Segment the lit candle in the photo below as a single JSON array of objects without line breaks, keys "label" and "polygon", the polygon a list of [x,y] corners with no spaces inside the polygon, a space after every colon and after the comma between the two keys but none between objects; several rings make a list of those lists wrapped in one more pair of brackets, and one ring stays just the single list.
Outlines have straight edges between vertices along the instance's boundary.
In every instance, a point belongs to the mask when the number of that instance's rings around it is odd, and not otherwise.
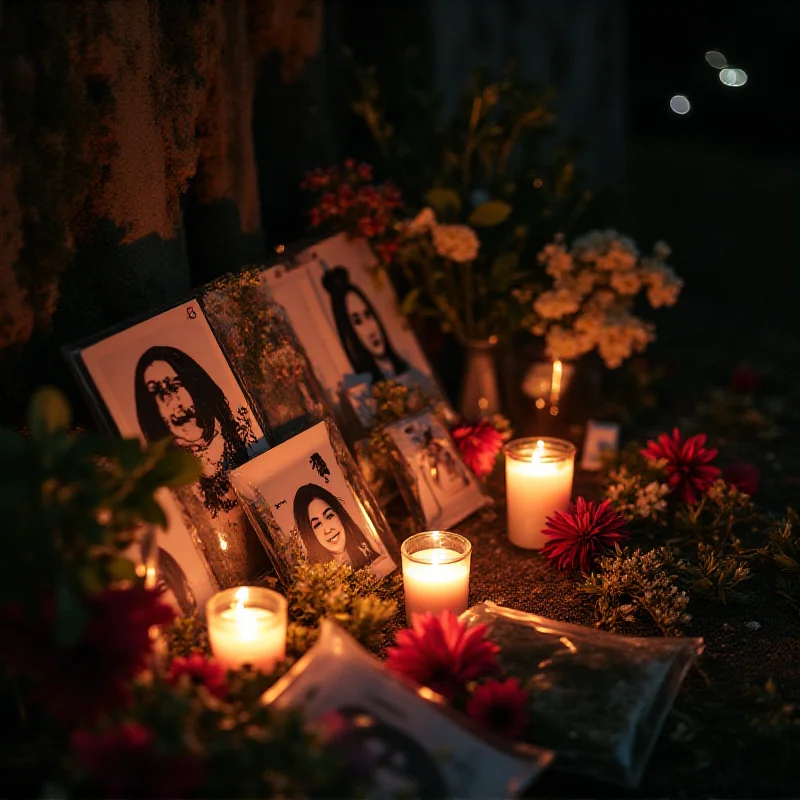
[{"label": "lit candle", "polygon": [[431,612],[436,613],[448,609],[457,615],[466,610],[468,606],[471,544],[464,536],[444,531],[432,531],[417,534],[404,541],[401,549],[406,613],[409,624],[413,613]]},{"label": "lit candle", "polygon": [[270,672],[278,661],[285,657],[287,621],[287,601],[283,596],[271,590],[260,587],[238,587],[217,593],[208,601],[206,613],[210,645],[215,658],[225,669],[238,669],[247,664],[264,672]]},{"label": "lit candle", "polygon": [[508,531],[509,540],[515,545],[528,549],[541,549],[546,542],[546,538],[541,532],[546,525],[546,518],[556,511],[566,511],[571,501],[574,470],[575,446],[563,440],[548,438],[536,439],[531,438],[512,441],[505,446],[506,464],[506,488]]}]

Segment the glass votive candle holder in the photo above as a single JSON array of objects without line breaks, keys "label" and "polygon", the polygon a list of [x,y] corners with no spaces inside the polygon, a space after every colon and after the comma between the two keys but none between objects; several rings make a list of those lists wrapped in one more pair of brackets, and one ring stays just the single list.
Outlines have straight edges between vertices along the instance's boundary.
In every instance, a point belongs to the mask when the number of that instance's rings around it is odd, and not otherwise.
[{"label": "glass votive candle holder", "polygon": [[468,539],[458,534],[445,531],[429,531],[413,535],[403,542],[401,549],[406,615],[409,625],[414,613],[431,612],[435,613],[448,609],[457,615],[465,611],[468,605],[470,566],[472,546]]},{"label": "glass votive candle holder", "polygon": [[517,546],[528,549],[541,549],[547,541],[542,531],[546,526],[546,518],[557,511],[566,512],[571,504],[576,447],[571,443],[560,439],[545,437],[515,439],[505,445],[507,517],[509,541]]},{"label": "glass votive candle holder", "polygon": [[219,592],[210,598],[206,607],[206,615],[210,645],[215,658],[225,669],[238,669],[246,665],[265,672],[270,672],[278,661],[285,657],[288,610],[287,598],[276,592],[262,587],[236,587]]}]

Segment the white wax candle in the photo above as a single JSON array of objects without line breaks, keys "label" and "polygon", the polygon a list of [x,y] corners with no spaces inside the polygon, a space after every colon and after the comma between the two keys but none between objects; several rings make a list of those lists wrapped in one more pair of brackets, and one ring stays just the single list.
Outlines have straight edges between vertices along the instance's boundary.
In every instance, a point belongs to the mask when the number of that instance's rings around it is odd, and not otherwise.
[{"label": "white wax candle", "polygon": [[574,457],[549,460],[544,446],[541,442],[528,460],[521,460],[506,454],[506,485],[508,532],[509,540],[515,545],[528,549],[541,549],[548,539],[541,532],[546,526],[546,518],[555,512],[568,510],[571,501],[574,469]]},{"label": "white wax candle", "polygon": [[238,669],[247,664],[266,672],[271,671],[276,662],[285,657],[286,625],[283,616],[267,609],[255,607],[245,607],[241,601],[235,605],[209,617],[208,622],[209,641],[215,658],[225,669]]},{"label": "white wax candle", "polygon": [[413,559],[403,558],[403,577],[407,620],[410,622],[412,613],[431,612],[435,613],[448,609],[457,615],[466,610],[468,606],[470,559],[457,551],[446,548],[432,548],[413,552]]}]

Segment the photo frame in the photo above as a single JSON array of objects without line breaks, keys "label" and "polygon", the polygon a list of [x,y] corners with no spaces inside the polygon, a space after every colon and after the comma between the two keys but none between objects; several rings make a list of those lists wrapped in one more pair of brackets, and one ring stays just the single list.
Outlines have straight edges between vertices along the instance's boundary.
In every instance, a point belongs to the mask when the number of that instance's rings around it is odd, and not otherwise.
[{"label": "photo frame", "polygon": [[354,733],[350,744],[376,765],[368,797],[462,798],[516,797],[549,766],[554,756],[551,751],[527,745],[511,744],[481,729],[447,705],[440,697],[429,690],[417,687],[393,675],[383,663],[364,649],[333,621],[323,620],[318,641],[294,666],[265,693],[261,700],[279,709],[300,708],[311,722],[332,714],[352,726]]},{"label": "photo frame", "polygon": [[271,571],[269,557],[237,501],[228,476],[229,469],[268,449],[263,426],[248,395],[228,362],[204,314],[199,298],[194,296],[155,315],[117,327],[69,349],[67,357],[89,399],[98,421],[113,433],[150,442],[172,436],[176,446],[192,451],[204,463],[204,474],[196,484],[160,495],[170,523],[160,538],[168,558],[162,558],[161,577],[170,573],[175,597],[202,612],[202,604],[211,591],[231,586],[264,583]]},{"label": "photo frame", "polygon": [[387,425],[384,430],[393,445],[392,455],[398,485],[420,530],[448,529],[480,509],[492,503],[479,481],[463,461],[454,442],[439,417],[432,411],[426,411]]},{"label": "photo frame", "polygon": [[334,561],[357,568],[366,567],[380,577],[393,572],[400,564],[398,545],[380,509],[333,421],[328,418],[233,471],[231,477],[234,488],[272,559],[277,573],[284,583],[290,582],[294,566],[302,562],[319,563]]},{"label": "photo frame", "polygon": [[202,296],[203,307],[210,324],[228,358],[235,366],[267,426],[270,440],[275,443],[282,442],[331,415],[332,411],[322,389],[314,375],[303,347],[289,323],[285,309],[271,297],[264,271],[258,268],[249,268],[237,274],[224,276],[207,287]]}]

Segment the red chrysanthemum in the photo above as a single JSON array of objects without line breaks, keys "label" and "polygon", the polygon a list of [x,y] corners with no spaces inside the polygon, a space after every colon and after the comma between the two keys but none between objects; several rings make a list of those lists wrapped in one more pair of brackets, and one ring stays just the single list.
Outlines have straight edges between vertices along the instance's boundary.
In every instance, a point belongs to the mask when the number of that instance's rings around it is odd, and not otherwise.
[{"label": "red chrysanthemum", "polygon": [[499,431],[487,420],[482,420],[474,424],[463,424],[453,429],[452,436],[457,445],[463,460],[476,476],[482,478],[492,473],[498,454],[503,446],[503,438]]},{"label": "red chrysanthemum", "polygon": [[676,427],[671,436],[665,433],[660,435],[657,441],[648,441],[648,445],[641,452],[644,457],[651,461],[665,460],[666,464],[665,468],[671,490],[676,493],[681,501],[695,504],[721,475],[720,469],[710,463],[717,455],[718,451],[713,448],[705,448],[706,437],[703,433],[684,439]]},{"label": "red chrysanthemum", "polygon": [[760,479],[760,470],[756,465],[750,462],[742,461],[738,461],[728,467],[724,470],[723,477],[726,483],[749,495],[754,495],[758,490]]},{"label": "red chrysanthemum", "polygon": [[136,722],[126,722],[113,729],[97,732],[82,730],[75,731],[71,738],[72,751],[78,764],[84,769],[91,783],[101,792],[102,796],[132,798],[169,798],[182,797],[199,787],[203,780],[203,764],[199,758],[190,754],[169,755],[159,751],[152,731]]},{"label": "red chrysanthemum", "polygon": [[749,394],[755,392],[759,387],[761,380],[759,373],[745,365],[739,365],[734,370],[731,377],[731,387],[734,391],[745,394]]},{"label": "red chrysanthemum", "polygon": [[467,714],[484,727],[498,735],[513,740],[518,740],[522,735],[528,720],[528,694],[514,677],[503,681],[491,680],[477,687],[468,702],[466,708]]},{"label": "red chrysanthemum", "polygon": [[127,589],[106,589],[88,601],[90,620],[81,638],[71,647],[62,647],[53,640],[54,605],[51,598],[45,599],[35,616],[18,608],[5,608],[0,616],[0,652],[10,671],[31,679],[33,698],[63,723],[90,722],[102,712],[124,704],[129,699],[131,681],[148,666],[153,644],[149,634],[151,626],[171,623],[174,618],[173,610],[161,600],[161,590],[134,587]]},{"label": "red chrysanthemum", "polygon": [[583,573],[590,570],[596,556],[604,550],[629,537],[625,521],[612,507],[610,501],[606,500],[599,504],[579,497],[566,513],[558,512],[546,519],[546,527],[541,532],[550,538],[542,549],[542,553],[555,562],[560,569],[571,570],[580,569]]},{"label": "red chrysanthemum", "polygon": [[186,657],[177,657],[173,659],[166,676],[166,681],[172,685],[178,684],[182,679],[187,678],[192,684],[202,685],[214,696],[221,699],[226,696],[228,689],[225,670],[218,664],[208,659],[199,652]]},{"label": "red chrysanthemum", "polygon": [[480,625],[469,628],[447,609],[437,615],[429,613],[414,615],[412,628],[401,630],[396,636],[396,645],[388,649],[387,665],[395,672],[421,685],[426,686],[451,700],[471,681],[493,674],[497,668],[496,657],[500,649],[486,638],[486,625]]}]

